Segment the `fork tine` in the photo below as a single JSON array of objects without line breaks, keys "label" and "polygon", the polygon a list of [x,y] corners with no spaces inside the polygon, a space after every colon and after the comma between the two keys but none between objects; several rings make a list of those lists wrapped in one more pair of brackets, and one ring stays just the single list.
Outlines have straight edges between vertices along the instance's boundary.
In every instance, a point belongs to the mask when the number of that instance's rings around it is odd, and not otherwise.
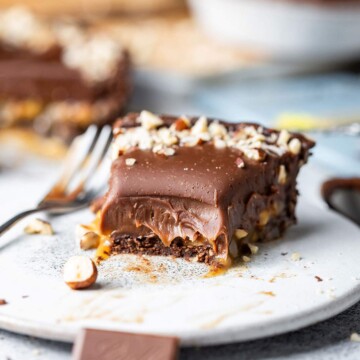
[{"label": "fork tine", "polygon": [[80,193],[84,190],[85,185],[89,183],[98,170],[102,163],[104,158],[108,152],[112,139],[112,131],[111,126],[104,126],[100,134],[95,148],[92,154],[92,158],[90,158],[86,166],[82,169],[82,173],[80,175],[80,179],[77,186],[68,194],[68,198],[74,198]]},{"label": "fork tine", "polygon": [[[71,181],[78,172],[85,166],[87,162],[89,157],[93,151],[97,142],[101,130],[96,126],[90,126],[86,132],[76,138],[71,145],[64,162],[64,167],[59,179],[47,194],[42,201],[47,200],[52,197],[58,197],[64,194],[65,191]],[[80,146],[82,146],[85,138],[88,137],[92,138],[90,144],[85,154],[81,160],[81,161],[74,162],[78,153],[81,152]]]}]

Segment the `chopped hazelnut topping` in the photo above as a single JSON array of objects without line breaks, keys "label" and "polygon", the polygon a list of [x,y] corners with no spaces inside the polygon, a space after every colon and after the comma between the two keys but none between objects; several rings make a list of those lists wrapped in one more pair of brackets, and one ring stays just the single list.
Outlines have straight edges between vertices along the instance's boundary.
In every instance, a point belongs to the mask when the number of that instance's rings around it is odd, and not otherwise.
[{"label": "chopped hazelnut topping", "polygon": [[202,133],[206,133],[208,131],[208,127],[207,118],[203,116],[199,118],[191,129],[191,134],[194,135],[198,135]]},{"label": "chopped hazelnut topping", "polygon": [[217,138],[214,141],[214,146],[219,149],[226,148],[226,146],[227,146],[225,141]]},{"label": "chopped hazelnut topping", "polygon": [[162,125],[163,125],[163,120],[159,117],[148,111],[145,110],[140,113],[139,119],[141,123],[142,127],[148,130],[154,129]]},{"label": "chopped hazelnut topping", "polygon": [[169,156],[173,156],[175,154],[175,150],[172,148],[165,148],[163,153],[165,154],[163,155]]},{"label": "chopped hazelnut topping", "polygon": [[300,253],[296,252],[294,252],[291,256],[291,260],[294,261],[300,261],[301,259],[301,257]]},{"label": "chopped hazelnut topping", "polygon": [[167,147],[163,147],[162,145],[156,145],[155,147],[154,145],[153,152],[160,155],[170,156],[173,156],[175,153],[175,149]]},{"label": "chopped hazelnut topping", "polygon": [[24,228],[24,232],[28,234],[32,234],[49,235],[53,235],[54,233],[53,229],[50,223],[46,221],[39,219],[34,219]]},{"label": "chopped hazelnut topping", "polygon": [[123,52],[121,45],[110,37],[104,34],[98,33],[89,36],[83,36],[75,41],[69,41],[63,44],[62,61],[70,68],[76,69],[80,72],[84,79],[90,82],[97,82],[105,80],[111,77],[116,72],[116,68]]},{"label": "chopped hazelnut topping", "polygon": [[228,133],[226,128],[224,125],[220,124],[217,122],[212,122],[209,126],[209,130],[210,134],[214,137],[225,137],[227,134]]},{"label": "chopped hazelnut topping", "polygon": [[188,147],[193,147],[200,144],[201,143],[201,139],[198,137],[194,136],[190,136],[186,138],[183,138],[181,141],[181,143]]},{"label": "chopped hazelnut topping", "polygon": [[[142,126],[127,128],[121,128],[116,132],[112,150],[113,160],[132,149],[137,147],[142,150],[151,150],[155,153],[171,156],[178,147],[194,147],[209,142],[219,149],[230,147],[238,149],[248,158],[259,162],[265,161],[268,154],[274,156],[281,156],[287,151],[296,152],[299,146],[301,150],[301,141],[295,138],[291,140],[289,144],[290,134],[285,130],[281,131],[279,135],[272,133],[269,134],[263,131],[263,128],[252,125],[245,125],[235,129],[227,127],[217,121],[213,121],[209,123],[206,117],[202,116],[192,125],[189,119],[185,117],[180,117],[168,127],[160,117],[147,111],[142,111],[139,116],[138,119]],[[239,161],[239,168],[244,167]],[[168,148],[173,150],[166,150]]]},{"label": "chopped hazelnut topping", "polygon": [[125,159],[125,162],[127,166],[132,166],[136,163],[136,159],[132,158],[129,158]]},{"label": "chopped hazelnut topping", "polygon": [[260,150],[254,149],[244,149],[244,153],[247,158],[258,161],[262,158],[261,157],[259,151]]},{"label": "chopped hazelnut topping", "polygon": [[286,147],[290,138],[290,135],[288,131],[286,130],[281,130],[278,137],[277,142],[278,145]]},{"label": "chopped hazelnut topping", "polygon": [[301,149],[301,143],[299,139],[295,138],[294,138],[289,142],[288,146],[289,150],[292,154],[297,155],[300,153]]},{"label": "chopped hazelnut topping", "polygon": [[189,119],[188,119],[185,117],[180,117],[172,124],[170,128],[176,131],[181,131],[187,129],[189,129],[191,124],[190,123]]},{"label": "chopped hazelnut topping", "polygon": [[173,135],[172,135],[171,131],[167,128],[163,127],[158,130],[158,136],[159,136],[161,141],[164,145],[169,146],[176,144],[178,141],[177,137]]},{"label": "chopped hazelnut topping", "polygon": [[239,158],[237,158],[235,162],[238,168],[244,168],[245,166],[245,161],[244,163],[243,159]]}]

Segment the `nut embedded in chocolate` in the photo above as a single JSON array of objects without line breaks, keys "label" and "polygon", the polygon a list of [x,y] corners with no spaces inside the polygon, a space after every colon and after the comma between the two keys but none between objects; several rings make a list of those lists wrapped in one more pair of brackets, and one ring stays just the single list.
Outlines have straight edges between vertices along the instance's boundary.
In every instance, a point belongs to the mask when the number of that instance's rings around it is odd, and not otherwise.
[{"label": "nut embedded in chocolate", "polygon": [[54,233],[53,229],[50,223],[44,220],[40,219],[34,219],[24,228],[24,232],[28,234],[32,234],[49,235],[53,235]]}]

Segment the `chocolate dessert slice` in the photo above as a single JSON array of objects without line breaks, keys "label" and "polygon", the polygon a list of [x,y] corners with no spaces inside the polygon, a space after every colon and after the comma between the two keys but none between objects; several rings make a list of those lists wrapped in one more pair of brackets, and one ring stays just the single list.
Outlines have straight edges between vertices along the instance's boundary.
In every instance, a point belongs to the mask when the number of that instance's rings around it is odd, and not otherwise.
[{"label": "chocolate dessert slice", "polygon": [[119,120],[114,126],[113,160],[109,189],[100,212],[100,230],[111,238],[110,253],[124,253],[174,256],[215,265],[227,263],[229,258],[244,255],[244,249],[255,250],[254,242],[271,240],[280,237],[289,226],[296,222],[295,207],[297,198],[296,179],[299,169],[307,160],[314,143],[302,135],[268,129],[256,124],[248,123],[231,124],[202,117],[198,118],[159,116],[144,111],[140,114],[132,113]]},{"label": "chocolate dessert slice", "polygon": [[113,121],[123,110],[128,100],[131,89],[129,55],[119,44],[104,34],[96,33],[91,34],[74,23],[46,23],[23,8],[11,8],[0,13],[0,128],[19,126],[32,128],[41,134],[55,136],[68,141],[92,124],[102,124]]}]

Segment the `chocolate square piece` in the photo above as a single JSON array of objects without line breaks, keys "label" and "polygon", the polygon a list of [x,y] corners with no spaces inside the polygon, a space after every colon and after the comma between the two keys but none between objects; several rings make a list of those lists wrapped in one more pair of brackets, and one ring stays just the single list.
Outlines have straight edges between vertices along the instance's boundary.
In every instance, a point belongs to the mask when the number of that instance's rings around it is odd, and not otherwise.
[{"label": "chocolate square piece", "polygon": [[130,253],[160,255],[171,255],[205,263],[220,265],[226,263],[229,258],[244,254],[244,250],[255,251],[251,244],[257,241],[266,241],[280,237],[288,226],[295,222],[295,207],[297,196],[296,179],[300,166],[304,164],[314,143],[302,135],[268,129],[256,124],[244,123],[232,124],[203,118],[157,116],[145,111],[140,114],[129,114],[114,125],[115,138],[113,146],[114,157],[109,189],[100,213],[101,232],[111,237],[113,253]]},{"label": "chocolate square piece", "polygon": [[175,360],[177,357],[178,339],[173,337],[167,337],[151,335],[126,333],[122,332],[97,330],[93,329],[84,329],[79,334],[76,340],[73,351],[73,356],[74,360],[138,360]]}]

